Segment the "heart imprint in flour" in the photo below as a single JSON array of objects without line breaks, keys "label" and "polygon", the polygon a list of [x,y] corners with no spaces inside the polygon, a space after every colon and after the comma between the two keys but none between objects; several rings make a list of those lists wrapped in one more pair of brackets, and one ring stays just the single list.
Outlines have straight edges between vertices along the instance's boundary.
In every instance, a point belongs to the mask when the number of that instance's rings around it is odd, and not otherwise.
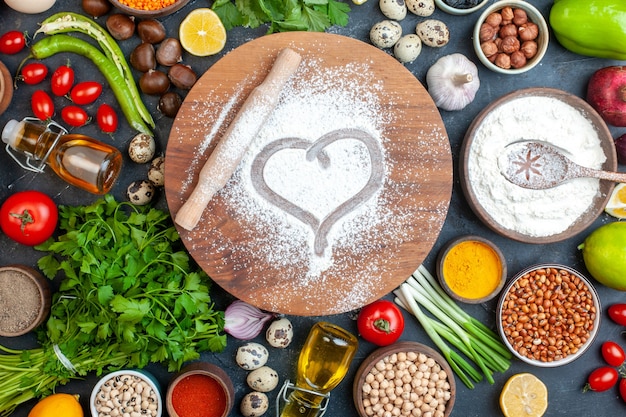
[{"label": "heart imprint in flour", "polygon": [[[313,142],[302,138],[294,137],[281,138],[266,145],[253,160],[251,167],[252,184],[260,196],[310,227],[314,234],[314,253],[320,257],[328,245],[327,236],[333,224],[370,199],[383,186],[383,155],[377,140],[367,132],[356,128],[347,128],[331,131]],[[286,159],[299,159],[299,164],[285,163]],[[285,167],[298,167],[289,170]]]}]

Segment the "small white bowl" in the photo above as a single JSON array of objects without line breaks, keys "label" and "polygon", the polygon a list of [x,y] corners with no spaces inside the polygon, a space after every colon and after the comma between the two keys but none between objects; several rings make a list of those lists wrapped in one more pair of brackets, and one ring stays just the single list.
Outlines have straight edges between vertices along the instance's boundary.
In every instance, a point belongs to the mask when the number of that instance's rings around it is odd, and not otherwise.
[{"label": "small white bowl", "polygon": [[[106,414],[100,413],[98,401],[104,400],[97,397],[102,392],[106,391],[102,387],[110,380],[116,384],[121,384],[120,387],[123,387],[124,381],[120,380],[125,376],[129,376],[131,384],[138,381],[144,384],[144,387],[149,387],[154,393],[153,398],[156,398],[156,409],[154,413],[141,414],[146,417],[161,417],[163,412],[163,402],[160,387],[155,377],[146,371],[126,370],[119,370],[106,375],[99,380],[94,387],[90,399],[90,409],[92,417],[98,417]],[[121,395],[122,388],[119,389]]]},{"label": "small white bowl", "polygon": [[465,15],[473,13],[479,10],[485,6],[490,0],[483,0],[473,7],[469,8],[458,8],[451,6],[444,1],[446,0],[434,0],[437,7],[446,13],[453,15]]},{"label": "small white bowl", "polygon": [[[473,35],[473,44],[476,54],[485,67],[495,72],[512,75],[524,73],[537,66],[547,51],[549,40],[549,29],[545,19],[539,10],[526,1],[520,0],[499,0],[485,9],[475,24]],[[481,25],[491,13],[498,11],[505,7],[518,8],[525,10],[529,20],[537,25],[539,33],[536,40],[538,48],[535,56],[529,59],[523,67],[505,69],[498,66],[491,62],[483,52],[481,47],[480,36]]]}]

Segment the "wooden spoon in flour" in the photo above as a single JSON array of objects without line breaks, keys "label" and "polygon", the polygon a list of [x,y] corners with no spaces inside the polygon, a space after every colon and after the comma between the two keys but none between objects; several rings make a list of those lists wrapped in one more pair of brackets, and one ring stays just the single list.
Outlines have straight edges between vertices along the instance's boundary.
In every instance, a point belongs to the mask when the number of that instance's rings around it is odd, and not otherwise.
[{"label": "wooden spoon in flour", "polygon": [[252,90],[235,117],[218,143],[200,172],[198,182],[188,199],[176,214],[175,222],[187,230],[192,230],[198,223],[204,210],[216,192],[224,187],[235,171],[250,144],[276,106],[281,92],[285,84],[297,69],[301,61],[301,55],[289,48],[285,48],[280,51],[269,73],[263,82]]}]

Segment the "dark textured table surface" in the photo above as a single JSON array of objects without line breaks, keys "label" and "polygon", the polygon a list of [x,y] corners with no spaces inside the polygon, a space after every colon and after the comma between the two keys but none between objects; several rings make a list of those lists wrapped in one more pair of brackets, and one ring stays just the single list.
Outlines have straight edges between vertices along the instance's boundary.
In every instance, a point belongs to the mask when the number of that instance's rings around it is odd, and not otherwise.
[{"label": "dark textured table surface", "polygon": [[[588,78],[595,70],[617,62],[579,56],[567,51],[552,38],[546,55],[538,67],[522,75],[508,76],[492,73],[478,63],[481,86],[475,100],[460,112],[441,112],[451,144],[454,162],[454,183],[450,209],[441,234],[425,263],[429,270],[434,271],[434,262],[439,249],[448,241],[463,234],[474,234],[490,239],[498,245],[506,257],[510,276],[530,264],[549,262],[561,263],[585,271],[578,245],[594,228],[614,220],[604,213],[587,231],[566,241],[545,245],[523,244],[501,237],[483,225],[470,209],[462,193],[458,178],[458,162],[459,150],[466,130],[475,116],[492,101],[509,92],[526,87],[553,87],[584,97]],[[603,308],[603,319],[597,339],[589,351],[580,359],[568,365],[553,369],[542,369],[515,362],[505,374],[496,374],[494,385],[479,383],[473,391],[457,382],[457,401],[451,416],[476,416],[485,417],[501,415],[498,402],[500,392],[508,377],[519,372],[532,372],[544,381],[549,391],[548,416],[626,415],[626,404],[620,400],[616,390],[600,393],[581,393],[588,373],[602,363],[599,350],[602,341],[612,339],[626,346],[623,329],[606,318],[606,306],[624,299],[624,294],[597,284]],[[16,191],[31,189],[45,191],[59,204],[87,204],[97,197],[69,186],[49,171],[37,175],[21,170],[4,151],[0,153],[0,202]],[[405,66],[424,84],[427,68],[441,56],[459,51],[478,64],[471,42],[472,30],[478,15],[452,16],[437,10],[433,16],[447,23],[451,31],[451,43],[440,49],[424,48],[420,58]],[[295,328],[295,341],[285,350],[271,349],[268,365],[278,370],[281,380],[294,379],[295,367],[301,346],[312,324],[321,320],[330,321],[356,333],[354,313],[326,317],[291,317]],[[357,416],[351,393],[354,374],[359,364],[376,347],[361,340],[358,352],[346,378],[333,393],[327,415],[334,417]],[[12,29],[34,33],[39,22],[52,13],[67,10],[80,11],[80,1],[60,0],[51,10],[39,15],[26,15],[15,12],[2,3],[0,7],[0,33]],[[346,28],[333,27],[329,31],[366,41],[372,24],[384,19],[375,0],[370,0],[362,6],[352,6],[349,23]],[[249,391],[245,383],[246,372],[236,367],[233,354],[241,342],[229,337],[227,350],[218,354],[204,353],[202,359],[219,365],[227,371],[236,387],[236,405],[231,414],[237,417],[240,399]],[[253,29],[238,28],[229,32],[226,46],[220,54],[205,59],[184,55],[183,61],[201,74],[222,56],[238,46],[265,33],[265,28]],[[0,238],[0,265],[16,263],[34,266],[40,254],[32,249],[15,243],[2,234]],[[30,115],[29,99],[34,87],[22,85],[15,91],[11,108],[0,116],[0,127],[12,118],[19,119]],[[132,163],[125,155],[126,161],[121,177],[112,192],[118,199],[124,199],[126,186],[134,180],[145,178],[147,167]],[[157,114],[155,97],[145,97],[145,101],[157,120],[157,153],[165,151],[172,120]],[[193,0],[179,12],[161,19],[171,36],[176,36],[179,23],[192,9],[211,6],[207,0]],[[81,401],[88,415],[88,397],[97,378],[93,374],[84,380],[73,381],[57,390],[81,394]],[[463,305],[464,309],[490,326],[495,326],[495,301],[479,305]],[[433,346],[413,317],[406,315],[407,326],[401,340],[417,341]],[[80,78],[103,79],[86,60],[71,56]],[[112,143],[125,150],[133,133],[124,120]],[[12,347],[30,347],[35,345],[34,337],[28,335],[20,338],[0,338],[0,343]],[[232,300],[231,296],[216,287],[210,292],[219,308],[225,308]],[[24,54],[0,57],[7,67],[14,73]],[[157,376],[165,388],[171,375],[159,366],[152,365],[148,368]],[[410,15],[401,22],[405,33],[411,32],[420,18]],[[552,2],[548,0],[530,0],[547,17]],[[60,55],[46,60],[50,69],[65,62],[68,57]],[[13,415],[17,417],[26,416],[33,404],[29,403],[18,408]],[[93,124],[80,132],[102,138]],[[120,43],[126,53],[137,44],[135,39]],[[272,403],[267,415],[275,415],[275,391],[269,395]],[[164,195],[159,195],[155,205],[167,210]],[[115,102],[110,91],[106,89],[103,100]],[[622,134],[618,129],[613,129],[614,135]]]}]

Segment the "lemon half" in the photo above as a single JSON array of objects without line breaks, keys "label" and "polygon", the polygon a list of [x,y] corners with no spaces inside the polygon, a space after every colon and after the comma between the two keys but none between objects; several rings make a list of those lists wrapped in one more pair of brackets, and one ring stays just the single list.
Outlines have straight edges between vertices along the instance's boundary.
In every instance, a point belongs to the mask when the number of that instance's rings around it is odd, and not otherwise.
[{"label": "lemon half", "polygon": [[611,195],[610,199],[605,208],[605,212],[617,218],[622,219],[626,219],[626,183],[618,183],[615,187]]},{"label": "lemon half", "polygon": [[545,413],[548,403],[548,392],[544,383],[534,375],[529,373],[519,373],[511,377],[506,383],[502,390],[500,397],[500,403],[501,409],[506,417],[541,417]]},{"label": "lemon half", "polygon": [[216,54],[224,48],[226,41],[226,31],[224,26],[218,15],[212,10],[208,8],[198,8],[190,12],[181,23],[179,27],[179,39],[183,48],[188,52],[197,56],[207,56]]}]

